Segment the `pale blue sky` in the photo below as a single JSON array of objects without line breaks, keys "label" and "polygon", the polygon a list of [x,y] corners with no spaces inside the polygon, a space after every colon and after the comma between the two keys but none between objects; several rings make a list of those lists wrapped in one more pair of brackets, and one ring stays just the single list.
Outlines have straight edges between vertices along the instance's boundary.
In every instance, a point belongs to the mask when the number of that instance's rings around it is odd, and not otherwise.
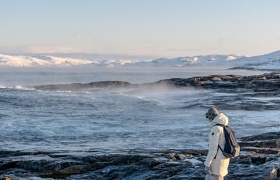
[{"label": "pale blue sky", "polygon": [[213,54],[234,54],[252,56],[280,50],[280,0],[275,0],[0,0],[0,53],[55,53],[59,52],[66,53],[86,53],[123,54],[132,55],[149,55],[161,57],[171,57]]}]

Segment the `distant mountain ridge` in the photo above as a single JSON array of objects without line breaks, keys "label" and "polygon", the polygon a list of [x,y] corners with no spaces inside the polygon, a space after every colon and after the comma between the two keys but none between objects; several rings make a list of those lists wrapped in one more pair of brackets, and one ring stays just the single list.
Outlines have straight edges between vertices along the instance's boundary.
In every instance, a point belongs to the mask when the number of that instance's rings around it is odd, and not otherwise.
[{"label": "distant mountain ridge", "polygon": [[257,69],[280,69],[280,50],[275,52],[258,56],[249,57],[234,55],[213,55],[191,56],[172,58],[163,58],[143,61],[119,59],[115,60],[93,60],[81,58],[62,57],[58,57],[49,55],[36,55],[32,56],[20,55],[8,55],[0,54],[0,66],[11,67],[34,67],[41,66],[39,67],[50,66],[81,66],[104,67],[112,68],[117,67],[187,67],[191,66],[206,67],[221,67],[225,66],[226,67],[250,69],[254,68]]},{"label": "distant mountain ridge", "polygon": [[42,66],[67,66],[78,65],[89,64],[93,62],[91,61],[79,59],[67,58],[63,58],[51,56],[26,56],[18,55],[14,56],[10,55],[6,55],[0,54],[0,66],[17,67],[23,67]]}]

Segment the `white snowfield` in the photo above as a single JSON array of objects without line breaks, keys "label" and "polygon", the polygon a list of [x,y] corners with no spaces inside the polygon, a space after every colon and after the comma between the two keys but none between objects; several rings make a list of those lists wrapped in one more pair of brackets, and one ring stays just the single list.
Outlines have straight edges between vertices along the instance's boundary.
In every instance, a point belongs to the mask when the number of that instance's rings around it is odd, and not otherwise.
[{"label": "white snowfield", "polygon": [[258,56],[249,57],[234,55],[213,55],[191,56],[172,58],[163,58],[152,60],[141,61],[125,59],[108,60],[104,59],[98,60],[93,60],[82,58],[60,57],[53,56],[47,55],[32,55],[28,56],[20,55],[8,55],[0,54],[0,66],[11,67],[25,67],[48,66],[92,66],[113,68],[116,67],[188,67],[192,66],[197,67],[219,67],[223,66],[228,67],[253,68],[258,69],[280,69],[280,50],[275,52]]},{"label": "white snowfield", "polygon": [[79,59],[67,58],[63,58],[51,56],[26,56],[16,55],[18,56],[6,55],[0,54],[0,66],[8,66],[13,67],[11,66],[18,67],[23,67],[42,66],[47,66],[58,65],[67,66],[88,64],[92,63],[92,61]]}]

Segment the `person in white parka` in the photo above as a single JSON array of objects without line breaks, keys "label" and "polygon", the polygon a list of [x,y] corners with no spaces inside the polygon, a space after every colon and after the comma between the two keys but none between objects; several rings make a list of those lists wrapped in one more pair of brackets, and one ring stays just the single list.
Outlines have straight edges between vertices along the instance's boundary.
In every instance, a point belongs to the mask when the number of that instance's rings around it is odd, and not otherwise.
[{"label": "person in white parka", "polygon": [[207,174],[205,179],[208,180],[223,180],[224,178],[228,173],[228,167],[230,160],[230,158],[225,157],[222,152],[218,146],[219,144],[222,149],[224,147],[225,143],[225,139],[224,135],[223,128],[222,126],[218,126],[217,124],[228,125],[228,117],[222,113],[219,113],[217,108],[213,107],[211,108],[210,108],[206,114],[206,118],[208,118],[211,124],[211,129],[209,133],[209,142],[208,147],[209,145],[208,153],[206,159],[204,163],[205,167],[205,171]]}]

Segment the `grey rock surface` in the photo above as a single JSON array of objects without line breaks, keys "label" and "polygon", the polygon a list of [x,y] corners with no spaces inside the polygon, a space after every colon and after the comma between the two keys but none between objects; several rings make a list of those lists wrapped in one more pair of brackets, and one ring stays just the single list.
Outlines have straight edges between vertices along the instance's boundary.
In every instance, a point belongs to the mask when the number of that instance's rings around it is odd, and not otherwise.
[{"label": "grey rock surface", "polygon": [[[166,179],[171,180],[194,179],[205,179],[203,163],[207,154],[207,150],[183,149],[170,149],[166,150],[134,150],[129,153],[111,154],[96,154],[93,152],[84,152],[84,154],[77,154],[69,155],[69,153],[57,152],[38,152],[0,151],[0,179],[14,179],[38,177],[44,179],[67,179],[71,180],[78,179],[102,179],[107,180],[111,179],[122,180],[127,180],[134,179],[145,180]],[[280,132],[275,132],[240,138],[241,154],[237,157],[232,159],[229,168],[229,174],[224,178],[229,180],[233,179],[244,180],[251,179],[255,180],[264,179],[280,179],[280,148],[272,144],[260,147],[258,143],[266,142],[268,140],[279,140],[280,136]]]}]

